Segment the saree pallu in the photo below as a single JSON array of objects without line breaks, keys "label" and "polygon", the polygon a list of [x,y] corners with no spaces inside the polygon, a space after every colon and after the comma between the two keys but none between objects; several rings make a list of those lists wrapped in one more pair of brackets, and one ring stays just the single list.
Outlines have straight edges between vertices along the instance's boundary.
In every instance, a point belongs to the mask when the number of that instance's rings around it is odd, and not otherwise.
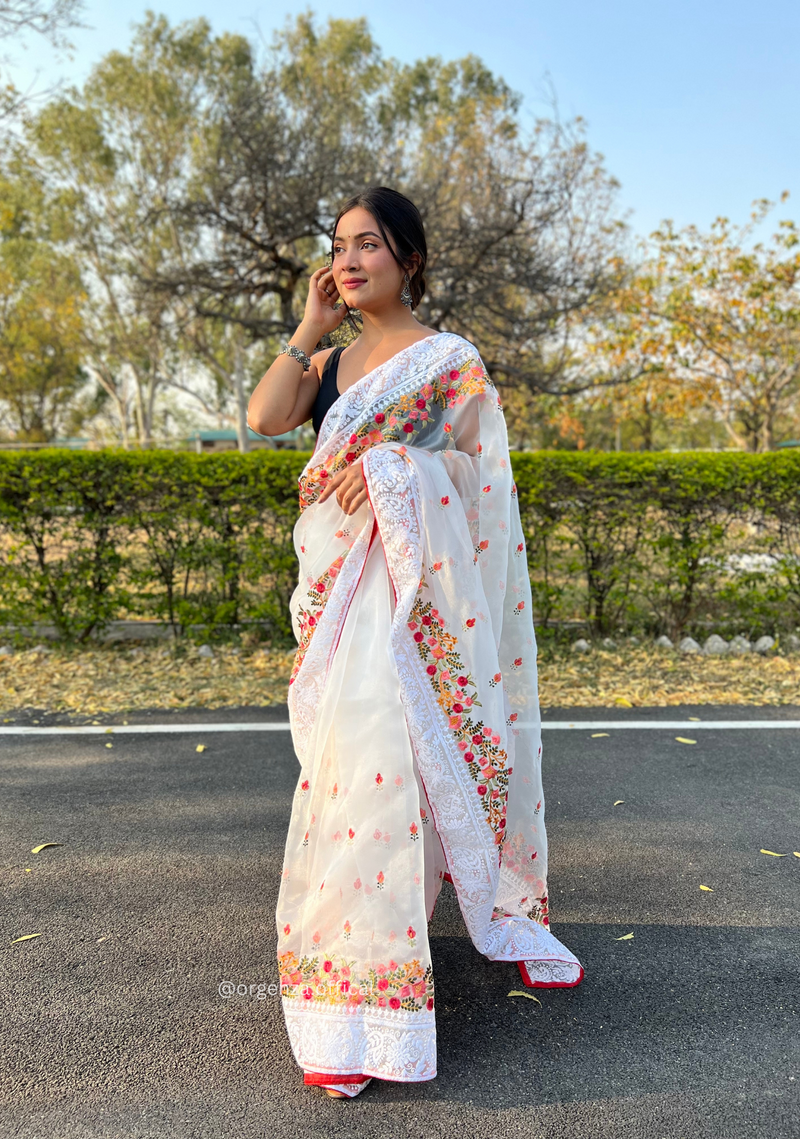
[{"label": "saree pallu", "polygon": [[[424,1081],[436,1076],[435,998],[428,926],[444,877],[452,882],[471,942],[489,960],[518,962],[526,985],[575,986],[584,977],[580,961],[550,932],[537,659],[525,546],[501,403],[474,346],[455,334],[439,333],[407,348],[349,388],[327,412],[312,456],[300,477],[300,516],[293,532],[301,577],[290,604],[298,646],[287,696],[293,741],[301,768],[294,794],[276,915],[282,1006],[293,1053],[308,1082],[358,1090],[372,1077],[396,1081]],[[369,500],[348,517],[333,496],[317,502],[327,479],[360,459]]]}]

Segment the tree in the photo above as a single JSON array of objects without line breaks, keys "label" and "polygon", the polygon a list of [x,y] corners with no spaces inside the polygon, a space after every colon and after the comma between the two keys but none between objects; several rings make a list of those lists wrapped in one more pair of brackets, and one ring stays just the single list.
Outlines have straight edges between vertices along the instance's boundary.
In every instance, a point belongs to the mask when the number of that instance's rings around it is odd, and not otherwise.
[{"label": "tree", "polygon": [[72,399],[81,391],[86,378],[80,366],[82,296],[79,271],[72,260],[54,248],[49,228],[44,194],[28,170],[13,167],[0,174],[0,422],[15,439],[36,442],[50,441],[67,422]]},{"label": "tree", "polygon": [[[33,32],[43,37],[57,50],[66,50],[71,46],[66,37],[67,29],[81,27],[79,16],[84,7],[83,0],[0,0],[0,42]],[[0,90],[0,123],[9,119],[23,108],[26,102],[26,96],[18,91],[10,81],[6,81]]]},{"label": "tree", "polygon": [[519,124],[519,99],[474,56],[450,64],[432,58],[407,67],[382,57],[363,20],[330,20],[321,33],[306,15],[277,37],[271,58],[250,73],[222,74],[199,123],[199,141],[185,195],[166,205],[177,231],[190,230],[196,238],[150,281],[152,287],[182,298],[200,317],[233,322],[247,329],[251,337],[276,341],[295,330],[309,273],[326,247],[340,201],[368,183],[385,182],[409,193],[423,211],[431,250],[429,290],[419,314],[424,322],[474,338],[498,381],[536,391],[579,390],[585,383],[577,350],[588,311],[615,285],[614,268],[621,226],[612,215],[616,185],[584,143],[581,123],[541,122],[527,135]]},{"label": "tree", "polygon": [[122,440],[127,443],[131,418],[141,444],[150,442],[158,395],[178,369],[182,351],[180,313],[170,296],[141,285],[158,274],[163,263],[180,251],[180,236],[169,214],[162,209],[185,179],[207,75],[233,56],[248,56],[248,46],[238,37],[211,38],[208,22],[200,20],[172,30],[165,19],[150,15],[137,30],[129,53],[111,52],[94,69],[82,91],[73,90],[48,105],[31,123],[29,130],[44,177],[51,184],[62,222],[62,236],[82,263],[90,300],[85,328],[86,367],[116,405]]},{"label": "tree", "polygon": [[400,180],[421,207],[429,236],[431,289],[420,310],[423,321],[476,340],[492,375],[502,383],[534,393],[568,393],[582,390],[596,377],[586,374],[584,354],[579,350],[597,310],[616,285],[620,241],[625,227],[614,215],[616,184],[586,145],[582,120],[560,123],[555,106],[552,120],[539,119],[530,132],[523,131],[518,113],[521,100],[472,56],[451,64],[432,58],[399,71],[391,100],[405,141]]},{"label": "tree", "polygon": [[327,37],[318,37],[309,16],[303,16],[278,39],[275,54],[260,68],[249,55],[243,66],[220,69],[213,77],[212,96],[198,120],[198,137],[190,177],[170,201],[155,209],[157,222],[168,212],[175,231],[192,237],[173,250],[172,263],[146,282],[151,288],[180,298],[201,318],[232,323],[248,330],[252,339],[279,338],[294,330],[299,296],[304,291],[311,264],[318,259],[339,201],[356,186],[374,179],[381,134],[369,104],[386,69],[363,21],[331,20]]},{"label": "tree", "polygon": [[56,47],[69,47],[64,31],[72,27],[80,26],[78,16],[84,6],[82,0],[0,0],[0,39],[16,36],[28,31],[33,31],[43,36]]},{"label": "tree", "polygon": [[800,240],[795,222],[782,221],[769,243],[748,244],[753,230],[775,205],[763,199],[755,203],[748,223],[737,228],[726,218],[718,217],[707,234],[690,225],[677,233],[669,221],[651,235],[652,251],[633,281],[617,298],[618,325],[607,338],[604,349],[624,367],[636,365],[641,375],[647,375],[661,407],[677,410],[702,404],[718,416],[734,446],[751,451],[769,451],[775,447],[777,426],[795,405],[800,385]]}]

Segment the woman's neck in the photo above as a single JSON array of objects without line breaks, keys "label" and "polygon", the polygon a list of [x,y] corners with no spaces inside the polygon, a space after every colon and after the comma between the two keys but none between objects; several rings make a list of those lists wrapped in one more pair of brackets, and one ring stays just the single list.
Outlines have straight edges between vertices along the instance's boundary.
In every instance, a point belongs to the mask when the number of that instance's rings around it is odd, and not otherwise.
[{"label": "woman's neck", "polygon": [[405,333],[414,333],[424,328],[405,306],[399,310],[394,308],[376,313],[369,313],[361,310],[362,322],[362,331],[360,335],[360,339],[364,348],[371,349],[387,338],[399,337]]}]

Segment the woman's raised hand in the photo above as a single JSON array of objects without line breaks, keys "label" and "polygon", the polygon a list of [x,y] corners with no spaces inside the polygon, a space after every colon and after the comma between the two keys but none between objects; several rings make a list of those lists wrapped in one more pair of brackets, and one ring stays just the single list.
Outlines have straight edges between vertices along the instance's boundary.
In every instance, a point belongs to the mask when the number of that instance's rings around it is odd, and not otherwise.
[{"label": "woman's raised hand", "polygon": [[341,323],[347,312],[347,307],[343,302],[335,307],[340,300],[340,296],[334,281],[332,269],[327,265],[316,271],[310,278],[308,295],[305,308],[303,323],[319,329],[321,335],[335,330]]}]

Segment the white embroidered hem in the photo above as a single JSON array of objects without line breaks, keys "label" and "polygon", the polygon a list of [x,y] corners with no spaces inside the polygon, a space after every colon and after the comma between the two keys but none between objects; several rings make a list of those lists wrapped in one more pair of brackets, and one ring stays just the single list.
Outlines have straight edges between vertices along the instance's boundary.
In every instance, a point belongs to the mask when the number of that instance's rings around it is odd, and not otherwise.
[{"label": "white embroidered hem", "polygon": [[[356,1007],[340,1007],[299,1004],[296,999],[283,997],[282,1003],[290,1044],[297,1063],[304,1069],[329,1074],[354,1072],[391,1081],[414,1082],[432,1079],[436,1076],[436,1035],[434,1010],[425,1009],[410,1014],[404,1010]],[[336,1057],[336,1068],[331,1067],[331,1057]]]}]

